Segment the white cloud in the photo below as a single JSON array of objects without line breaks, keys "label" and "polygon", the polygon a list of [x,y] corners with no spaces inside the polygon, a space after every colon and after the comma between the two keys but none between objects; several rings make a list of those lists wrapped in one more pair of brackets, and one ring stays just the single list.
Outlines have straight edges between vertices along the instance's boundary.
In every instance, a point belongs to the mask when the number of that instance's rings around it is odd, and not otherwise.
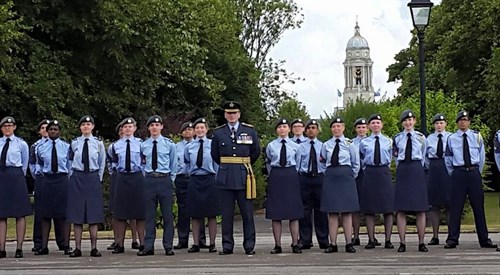
[{"label": "white cloud", "polygon": [[[399,84],[387,83],[388,75],[385,69],[394,62],[394,55],[407,46],[411,38],[412,23],[406,1],[396,0],[295,0],[299,7],[303,8],[304,22],[300,29],[288,31],[269,55],[275,59],[282,59],[286,60],[285,68],[296,75],[306,79],[288,88],[298,93],[298,99],[304,103],[312,116],[317,117],[325,112],[331,113],[337,104],[337,89],[342,91],[344,87],[344,72],[343,63],[345,59],[345,48],[348,40],[353,36],[355,23],[357,14],[361,34],[369,43],[373,65],[373,84],[375,91],[381,86],[381,92],[393,96]],[[338,103],[342,106],[342,98]],[[433,0],[435,4],[441,1]]]}]

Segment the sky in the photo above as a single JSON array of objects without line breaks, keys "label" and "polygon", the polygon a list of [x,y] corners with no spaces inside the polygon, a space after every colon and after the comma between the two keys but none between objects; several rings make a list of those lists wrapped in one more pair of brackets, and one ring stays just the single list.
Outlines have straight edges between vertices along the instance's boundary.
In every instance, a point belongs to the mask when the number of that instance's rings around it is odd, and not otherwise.
[{"label": "sky", "polygon": [[[279,43],[270,51],[269,56],[276,60],[286,60],[285,67],[290,74],[305,79],[287,87],[290,90],[296,92],[299,101],[303,103],[312,117],[318,117],[325,113],[332,114],[337,104],[342,107],[342,98],[338,97],[336,90],[344,91],[344,70],[343,63],[346,57],[345,51],[347,42],[354,34],[354,29],[357,16],[361,35],[367,40],[370,48],[370,56],[373,63],[373,87],[376,92],[380,87],[382,96],[386,91],[389,98],[395,96],[400,83],[387,83],[388,75],[386,68],[394,62],[394,56],[401,50],[408,47],[413,27],[409,8],[406,0],[295,0],[304,15],[304,21],[300,29],[290,30],[285,32]],[[439,4],[442,0],[432,0],[433,4]]]}]

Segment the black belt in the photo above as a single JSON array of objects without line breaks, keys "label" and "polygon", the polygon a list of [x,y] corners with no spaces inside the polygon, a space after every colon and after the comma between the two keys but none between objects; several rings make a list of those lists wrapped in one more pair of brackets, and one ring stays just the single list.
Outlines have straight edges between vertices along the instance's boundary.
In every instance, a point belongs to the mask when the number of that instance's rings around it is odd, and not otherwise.
[{"label": "black belt", "polygon": [[91,171],[87,172],[79,170],[74,170],[74,172],[83,173],[90,173],[88,174],[94,173],[98,173],[98,170]]},{"label": "black belt", "polygon": [[189,174],[178,174],[177,173],[176,178],[189,178]]},{"label": "black belt", "polygon": [[390,165],[388,164],[382,164],[384,165],[380,164],[382,165],[364,165],[367,167],[386,167]]},{"label": "black belt", "polygon": [[324,174],[322,173],[318,173],[313,175],[313,173],[309,172],[299,172],[299,175],[301,176],[314,177],[321,176]]},{"label": "black belt", "polygon": [[464,166],[454,166],[454,169],[458,169],[464,171],[474,171],[479,169],[480,168],[476,165],[472,165],[474,166],[468,166],[470,167]]},{"label": "black belt", "polygon": [[152,172],[148,172],[150,173],[146,173],[146,177],[153,177],[157,178],[166,177],[170,176],[170,173],[166,173]]}]

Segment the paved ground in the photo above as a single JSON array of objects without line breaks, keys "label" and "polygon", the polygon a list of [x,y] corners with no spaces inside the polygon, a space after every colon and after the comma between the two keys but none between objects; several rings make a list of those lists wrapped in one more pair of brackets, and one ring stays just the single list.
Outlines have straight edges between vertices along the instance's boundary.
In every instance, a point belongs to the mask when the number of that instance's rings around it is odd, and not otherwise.
[{"label": "paved ground", "polygon": [[[441,247],[429,247],[429,253],[417,253],[417,242],[415,233],[407,236],[407,253],[398,253],[395,249],[389,250],[381,248],[366,250],[361,246],[356,254],[348,254],[344,252],[325,254],[317,246],[310,250],[305,250],[303,254],[291,254],[288,245],[284,245],[285,253],[278,255],[268,254],[274,245],[269,223],[260,215],[256,217],[257,237],[256,256],[246,256],[241,247],[241,239],[240,224],[234,237],[237,243],[234,255],[221,256],[204,251],[196,254],[188,254],[186,250],[176,251],[176,255],[172,257],[164,256],[160,241],[156,243],[156,256],[140,257],[136,256],[136,251],[129,249],[123,255],[114,255],[103,249],[111,242],[107,240],[99,240],[98,247],[103,254],[101,258],[89,258],[89,240],[84,241],[83,257],[74,259],[69,258],[55,249],[55,245],[50,246],[51,252],[49,256],[34,256],[30,251],[32,243],[27,241],[24,246],[25,259],[13,259],[15,243],[11,242],[7,244],[8,259],[0,259],[0,274],[71,274],[135,274],[139,272],[145,274],[261,274],[328,274],[337,273],[344,274],[375,273],[379,274],[386,273],[433,273],[500,274],[500,253],[492,249],[479,249],[476,234],[462,234],[460,248],[452,250],[445,250]],[[283,244],[290,243],[290,235],[284,232]],[[397,248],[398,240],[397,235],[393,235],[392,240]],[[499,233],[491,236],[495,241],[500,240]],[[220,250],[220,236],[216,243]],[[366,236],[362,236],[362,242],[366,244]],[[383,241],[383,236],[379,235],[378,239]],[[340,247],[343,248],[343,242],[339,242]],[[126,247],[130,247],[129,240]]]}]

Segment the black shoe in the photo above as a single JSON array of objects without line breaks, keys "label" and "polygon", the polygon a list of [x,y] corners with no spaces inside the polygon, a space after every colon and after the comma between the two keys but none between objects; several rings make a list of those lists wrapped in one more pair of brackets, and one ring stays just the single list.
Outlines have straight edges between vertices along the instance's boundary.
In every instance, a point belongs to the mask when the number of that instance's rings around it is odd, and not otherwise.
[{"label": "black shoe", "polygon": [[47,248],[41,248],[41,249],[35,252],[34,255],[48,255],[49,253],[49,249]]},{"label": "black shoe", "polygon": [[356,251],[356,250],[353,245],[352,243],[348,243],[350,244],[346,244],[345,249],[346,252],[349,253],[355,253]]},{"label": "black shoe", "polygon": [[271,250],[270,254],[281,254],[282,252],[282,248],[281,246],[277,246],[277,245]]},{"label": "black shoe", "polygon": [[329,244],[320,244],[319,247],[320,249],[324,249],[323,250],[328,248],[329,246]]},{"label": "black shoe", "polygon": [[[302,250],[308,250],[312,248],[314,246],[311,244],[301,244],[299,245]],[[293,248],[293,245],[292,246]]]},{"label": "black shoe", "polygon": [[139,251],[144,251],[145,247],[144,245],[140,245],[139,247]]},{"label": "black shoe", "polygon": [[16,249],[14,258],[22,258],[24,257],[22,249]]},{"label": "black shoe", "polygon": [[400,245],[398,249],[398,252],[406,252],[406,244],[402,243],[400,243]]},{"label": "black shoe", "polygon": [[330,244],[329,247],[324,250],[324,253],[333,253],[338,252],[338,246],[336,245]]},{"label": "black shoe", "polygon": [[358,238],[352,238],[351,242],[352,244],[352,245],[356,246],[360,246],[360,239]]},{"label": "black shoe", "polygon": [[114,250],[113,248],[112,254],[121,254],[125,252],[123,251],[125,251],[123,246],[117,245],[116,244]]},{"label": "black shoe", "polygon": [[209,246],[204,243],[199,242],[201,243],[199,243],[199,248],[202,249],[209,249]]},{"label": "black shoe", "polygon": [[370,241],[366,246],[365,244],[365,249],[374,249],[376,246],[374,242]]},{"label": "black shoe", "polygon": [[394,249],[394,246],[391,241],[385,241],[385,245],[384,248],[389,249]]},{"label": "black shoe", "polygon": [[200,252],[200,247],[197,245],[192,245],[191,248],[189,248],[187,252],[190,253],[195,253]]},{"label": "black shoe", "polygon": [[426,244],[421,243],[420,245],[419,243],[418,250],[420,252],[428,252],[428,250],[425,245]]},{"label": "black shoe", "polygon": [[178,243],[178,244],[173,247],[173,248],[177,250],[178,249],[186,249],[188,248],[188,244],[184,244]]},{"label": "black shoe", "polygon": [[492,243],[492,242],[489,238],[487,241],[481,244],[480,245],[481,248],[497,248],[498,246],[496,244]]},{"label": "black shoe", "polygon": [[500,252],[500,247],[499,247],[495,250],[498,252]]},{"label": "black shoe", "polygon": [[39,247],[33,247],[31,250],[31,252],[35,252],[39,250],[41,248]]},{"label": "black shoe", "polygon": [[374,242],[375,246],[381,246],[381,243],[375,238],[374,237]]},{"label": "black shoe", "polygon": [[444,249],[455,249],[457,247],[457,243],[451,242],[447,242],[444,247]]},{"label": "black shoe", "polygon": [[245,250],[245,254],[248,255],[254,255],[256,254],[253,248],[248,248],[246,249]]},{"label": "black shoe", "polygon": [[175,255],[174,251],[171,249],[166,249],[165,252],[166,257],[167,256],[171,256]]},{"label": "black shoe", "polygon": [[302,252],[302,251],[299,245],[293,245],[292,248],[292,253],[297,254],[303,253]]},{"label": "black shoe", "polygon": [[233,250],[229,249],[223,248],[223,251],[219,252],[219,255],[228,255],[233,254]]},{"label": "black shoe", "polygon": [[72,248],[70,246],[66,246],[65,248],[64,246],[64,255],[70,255],[72,251]]},{"label": "black shoe", "polygon": [[82,255],[81,250],[76,248],[76,249],[71,252],[70,251],[69,257],[72,258],[81,257]]},{"label": "black shoe", "polygon": [[439,245],[440,241],[439,242],[439,238],[435,237],[433,237],[428,244],[429,245]]},{"label": "black shoe", "polygon": [[137,252],[137,256],[150,256],[154,255],[154,250],[144,250]]},{"label": "black shoe", "polygon": [[102,256],[100,252],[95,248],[91,250],[90,255],[92,257],[100,257]]},{"label": "black shoe", "polygon": [[208,249],[209,249],[209,253],[213,253],[217,252],[217,248],[216,250],[215,244],[211,244]]},{"label": "black shoe", "polygon": [[109,250],[114,250],[115,246],[116,248],[116,243],[114,242],[108,246],[107,247],[106,249]]},{"label": "black shoe", "polygon": [[136,249],[136,250],[140,249],[140,246],[138,242],[132,242],[131,247],[132,249]]},{"label": "black shoe", "polygon": [[6,258],[6,251],[0,251],[0,258]]}]

